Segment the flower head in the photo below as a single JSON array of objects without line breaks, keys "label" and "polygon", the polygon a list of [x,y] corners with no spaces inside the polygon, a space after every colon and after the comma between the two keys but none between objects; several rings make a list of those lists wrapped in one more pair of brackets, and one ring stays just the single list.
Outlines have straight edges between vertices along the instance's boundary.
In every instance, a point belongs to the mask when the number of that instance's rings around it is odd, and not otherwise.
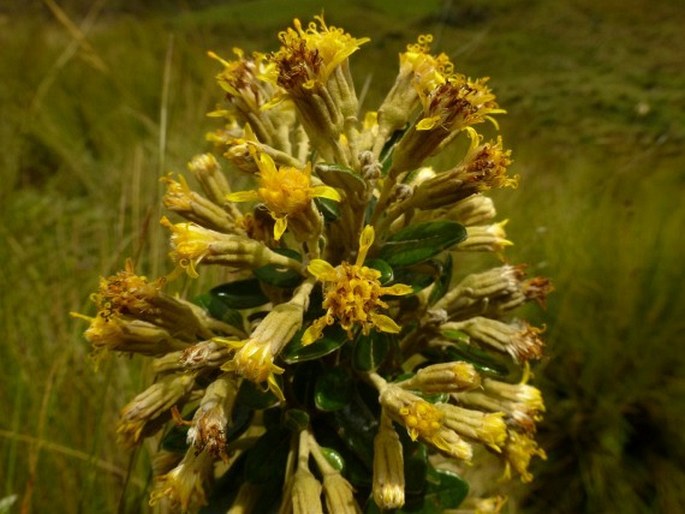
[{"label": "flower head", "polygon": [[152,301],[156,296],[160,295],[161,289],[164,282],[163,278],[151,282],[144,276],[138,275],[134,272],[132,260],[126,260],[125,269],[107,278],[101,278],[98,292],[91,296],[99,311],[99,316],[106,320],[113,315],[122,314],[140,314],[148,312],[154,309]]},{"label": "flower head", "polygon": [[541,419],[541,413],[545,411],[545,408],[540,390],[535,387],[525,383],[529,373],[525,373],[523,382],[516,384],[511,384],[487,378],[482,382],[482,390],[455,393],[454,397],[463,404],[490,411],[501,411],[507,415],[507,422],[530,434],[535,431],[535,423]]},{"label": "flower head", "polygon": [[278,168],[271,157],[265,153],[260,153],[256,159],[259,169],[259,185],[256,190],[233,193],[227,196],[230,201],[238,202],[260,200],[265,204],[275,221],[274,232],[274,239],[279,240],[286,229],[288,224],[288,218],[304,213],[311,204],[312,198],[319,197],[340,201],[341,197],[334,188],[323,185],[313,186],[311,179],[311,164],[307,164],[302,170],[291,166],[282,166]]},{"label": "flower head", "polygon": [[468,461],[472,459],[473,451],[471,445],[465,441],[450,427],[446,424],[447,420],[444,412],[441,408],[394,384],[388,384],[382,388],[380,396],[380,403],[390,418],[404,426],[412,440],[421,439],[450,456]]},{"label": "flower head", "polygon": [[278,305],[263,319],[248,339],[241,342],[220,338],[216,340],[238,349],[233,358],[222,366],[223,370],[232,371],[255,383],[267,382],[268,388],[282,401],[286,400],[274,375],[283,373],[284,369],[274,364],[274,359],[300,328],[302,324],[302,316],[308,302],[308,297],[313,285],[311,281],[306,281],[298,289],[293,297],[289,302]]},{"label": "flower head", "polygon": [[494,121],[491,115],[503,112],[497,105],[494,95],[486,85],[486,79],[471,80],[459,75],[453,75],[432,89],[422,90],[420,82],[418,92],[423,108],[423,115],[407,132],[396,148],[393,158],[393,166],[390,172],[391,177],[397,176],[400,172],[417,168],[424,160],[438,151],[463,129],[487,120]]},{"label": "flower head", "polygon": [[392,509],[401,508],[405,502],[405,483],[403,449],[398,435],[394,428],[391,419],[382,411],[378,432],[374,439],[373,482],[372,492],[374,500],[381,509]]},{"label": "flower head", "polygon": [[182,401],[195,385],[195,373],[183,375],[174,375],[163,378],[138,395],[122,409],[119,424],[117,431],[122,442],[130,446],[137,444],[148,427],[152,427],[155,432],[159,427],[154,426],[157,421],[170,411],[170,409]]},{"label": "flower head", "polygon": [[376,152],[380,152],[380,147],[388,135],[404,126],[413,115],[420,102],[418,90],[430,90],[445,82],[446,78],[453,74],[453,66],[448,56],[442,53],[437,56],[430,54],[430,45],[433,40],[433,35],[427,34],[419,36],[417,42],[407,45],[407,50],[399,55],[399,72],[392,88],[379,108],[379,119],[382,137],[377,140]]},{"label": "flower head", "polygon": [[278,35],[282,45],[280,50],[273,56],[278,68],[278,84],[290,91],[301,88],[310,89],[316,84],[325,84],[335,68],[339,66],[364,43],[368,42],[370,38],[354,38],[342,29],[326,25],[321,15],[314,18],[319,23],[310,22],[305,30],[298,18],[294,20],[294,28],[289,28]]},{"label": "flower head", "polygon": [[205,451],[216,458],[227,459],[226,444],[226,430],[237,394],[237,384],[234,378],[227,375],[223,375],[209,385],[206,390],[198,408],[194,415],[188,431],[187,440],[198,452]]},{"label": "flower head", "polygon": [[380,282],[381,272],[363,265],[364,260],[374,240],[374,227],[366,226],[361,233],[359,242],[360,246],[355,264],[344,261],[336,267],[321,259],[313,259],[308,266],[308,271],[324,284],[324,299],[323,304],[326,314],[314,322],[303,335],[302,341],[305,345],[317,340],[326,325],[330,325],[337,321],[351,338],[354,326],[360,326],[364,334],[369,335],[371,328],[390,333],[398,333],[401,329],[394,320],[378,311],[388,308],[388,304],[380,298],[385,295],[399,296],[409,294],[413,291],[409,285],[397,284],[387,287],[382,286]]},{"label": "flower head", "polygon": [[521,476],[521,482],[531,482],[534,476],[527,470],[531,460],[535,455],[546,461],[547,456],[544,450],[540,448],[531,436],[514,430],[509,430],[508,437],[504,449],[503,455],[506,462],[505,475],[508,479],[511,473],[511,467]]},{"label": "flower head", "polygon": [[280,400],[284,401],[285,399],[278,383],[275,377],[276,374],[281,374],[286,370],[274,364],[274,355],[268,340],[260,340],[252,338],[235,345],[239,348],[233,358],[222,366],[223,370],[236,372],[245,378],[255,383],[260,383],[267,382],[268,387]]},{"label": "flower head", "polygon": [[454,74],[454,67],[449,58],[446,54],[442,53],[437,56],[430,54],[430,45],[433,41],[433,37],[431,34],[419,35],[416,43],[408,44],[406,51],[400,54],[400,75],[407,73],[413,73],[415,81],[419,90],[431,90],[443,83]]},{"label": "flower head", "polygon": [[206,504],[206,498],[203,485],[211,476],[213,460],[206,452],[197,453],[192,447],[186,453],[180,464],[164,475],[156,478],[154,489],[150,496],[150,504],[154,505],[160,502],[163,498],[167,498],[172,504],[179,505],[184,513],[191,507],[195,508]]},{"label": "flower head", "polygon": [[299,262],[272,251],[262,243],[240,235],[226,234],[205,228],[195,223],[181,223],[173,224],[164,216],[160,223],[172,231],[171,240],[172,251],[169,256],[194,279],[198,277],[196,266],[202,262],[221,264],[235,268],[254,268],[270,264],[274,264],[291,268],[299,268]]},{"label": "flower head", "polygon": [[216,77],[218,83],[227,94],[228,99],[235,109],[245,115],[251,112],[259,112],[262,106],[270,100],[274,93],[273,86],[260,78],[268,75],[273,65],[267,59],[267,55],[256,51],[250,56],[246,57],[244,51],[239,48],[233,48],[233,52],[238,59],[231,61],[225,60],[213,52],[208,52],[209,56],[219,61],[225,67]]}]

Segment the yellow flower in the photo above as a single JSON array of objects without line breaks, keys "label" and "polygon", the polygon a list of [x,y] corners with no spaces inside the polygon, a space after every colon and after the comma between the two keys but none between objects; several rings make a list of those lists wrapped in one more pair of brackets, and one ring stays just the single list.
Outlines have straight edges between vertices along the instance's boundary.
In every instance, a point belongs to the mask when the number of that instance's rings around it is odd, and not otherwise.
[{"label": "yellow flower", "polygon": [[468,461],[472,459],[473,451],[471,445],[462,439],[449,424],[446,414],[439,406],[430,403],[394,384],[387,384],[384,380],[381,386],[380,403],[390,418],[404,426],[412,440],[419,438],[450,456]]},{"label": "yellow flower", "polygon": [[531,460],[535,455],[546,461],[547,456],[544,450],[539,448],[535,440],[528,435],[511,430],[508,432],[508,438],[505,445],[503,455],[506,461],[505,470],[505,478],[511,477],[511,467],[521,476],[521,481],[525,483],[532,481],[533,475],[527,470]]},{"label": "yellow flower", "polygon": [[220,264],[238,269],[259,267],[269,264],[273,264],[299,270],[301,265],[297,260],[288,258],[273,251],[260,242],[241,235],[223,233],[205,228],[195,223],[181,223],[173,224],[164,216],[160,223],[172,231],[171,240],[172,251],[170,255],[173,260],[193,278],[199,277],[196,268],[202,261],[208,264]]},{"label": "yellow flower", "polygon": [[479,374],[473,365],[464,361],[456,361],[433,364],[420,369],[413,377],[398,384],[404,388],[409,390],[413,389],[428,393],[451,392],[457,392],[476,388],[481,385],[481,379]]},{"label": "yellow flower", "polygon": [[379,135],[374,146],[374,154],[378,156],[389,135],[402,128],[413,116],[416,109],[419,105],[419,91],[429,91],[444,83],[453,73],[453,66],[446,54],[442,53],[436,56],[430,54],[430,44],[433,39],[433,35],[421,35],[416,43],[407,45],[407,50],[399,55],[399,71],[393,86],[380,107],[378,117],[380,126]]},{"label": "yellow flower", "polygon": [[511,384],[488,378],[483,380],[481,390],[454,393],[454,398],[466,405],[489,411],[500,411],[506,413],[508,423],[517,427],[527,433],[533,433],[536,428],[535,423],[542,419],[542,413],[546,411],[540,390],[526,383],[529,376],[529,366],[525,364],[523,380],[517,384]]},{"label": "yellow flower", "polygon": [[326,25],[322,16],[314,17],[320,23],[312,22],[304,30],[299,19],[295,19],[293,23],[295,28],[289,28],[278,35],[283,47],[273,56],[278,68],[278,84],[288,90],[301,87],[307,89],[313,88],[316,83],[325,84],[335,68],[339,66],[364,43],[368,42],[370,38],[355,38],[348,34],[341,28]]},{"label": "yellow flower", "polygon": [[122,409],[117,430],[120,440],[126,445],[132,447],[140,442],[141,438],[152,434],[161,428],[159,421],[175,406],[180,405],[195,386],[196,372],[182,375],[172,375],[164,377],[144,391],[139,394]]},{"label": "yellow flower", "polygon": [[232,360],[225,363],[221,368],[222,370],[231,371],[238,373],[245,378],[255,383],[267,382],[268,388],[282,401],[286,400],[274,375],[283,373],[285,369],[278,366],[273,363],[274,357],[271,346],[267,341],[252,338],[242,342],[224,341],[230,345],[239,348]]},{"label": "yellow flower", "polygon": [[216,77],[218,83],[227,94],[237,110],[245,114],[249,112],[258,112],[274,93],[272,85],[259,79],[268,74],[273,65],[268,62],[265,54],[255,51],[251,56],[246,58],[242,49],[233,47],[233,52],[238,60],[230,61],[225,60],[213,52],[208,52],[209,56],[222,64],[225,68]]},{"label": "yellow flower", "polygon": [[164,498],[168,499],[172,505],[179,505],[184,513],[190,508],[195,509],[207,503],[204,487],[211,477],[213,461],[212,457],[206,452],[196,452],[194,448],[190,448],[187,452],[180,464],[166,474],[156,478],[154,489],[151,494],[149,503],[153,506],[158,503]]},{"label": "yellow flower", "polygon": [[394,428],[391,420],[382,410],[378,433],[374,439],[373,479],[372,486],[372,492],[375,503],[382,509],[394,509],[401,508],[405,502],[405,483],[403,449],[399,437]]},{"label": "yellow flower", "polygon": [[265,204],[275,221],[274,232],[274,239],[279,240],[287,227],[289,216],[295,216],[305,211],[310,205],[313,198],[319,197],[337,201],[341,200],[340,194],[331,187],[323,185],[313,186],[311,182],[311,164],[307,164],[304,170],[289,166],[277,168],[272,158],[267,153],[260,153],[256,161],[259,168],[259,187],[255,190],[232,193],[227,196],[228,200],[235,202],[242,202],[260,200]]},{"label": "yellow flower", "polygon": [[418,37],[417,43],[407,45],[407,51],[400,54],[400,74],[413,74],[420,90],[431,90],[439,85],[444,83],[446,79],[454,74],[454,68],[449,58],[446,54],[442,53],[436,56],[430,54],[430,44],[433,40],[432,34],[425,34]]},{"label": "yellow flower", "polygon": [[247,341],[238,342],[222,338],[215,338],[216,341],[238,349],[233,358],[224,364],[221,369],[234,372],[255,383],[267,382],[268,388],[282,401],[286,401],[274,375],[283,373],[284,369],[274,364],[274,359],[302,326],[302,317],[314,282],[310,279],[301,284],[289,302],[277,305],[259,324]]},{"label": "yellow flower", "polygon": [[333,324],[336,320],[347,332],[351,339],[353,326],[360,325],[363,333],[367,336],[372,328],[389,333],[400,333],[400,327],[389,316],[377,312],[381,309],[387,309],[388,304],[380,298],[385,295],[399,296],[409,294],[413,291],[409,285],[399,284],[384,288],[379,281],[381,273],[377,270],[364,266],[363,263],[374,240],[374,231],[372,226],[368,225],[363,230],[360,236],[360,246],[355,265],[344,261],[336,267],[321,259],[313,259],[308,266],[308,271],[324,284],[324,296],[323,307],[327,310],[326,314],[314,322],[303,334],[302,343],[306,346],[319,338],[325,326]]},{"label": "yellow flower", "polygon": [[112,276],[100,279],[98,292],[91,296],[92,301],[97,305],[99,316],[106,320],[115,314],[139,314],[149,312],[153,310],[152,300],[161,294],[161,289],[166,279],[160,278],[151,282],[144,276],[137,275],[134,271],[133,263],[129,258],[125,264],[125,269]]},{"label": "yellow flower", "polygon": [[418,131],[426,131],[435,129],[439,127],[447,131],[456,131],[488,119],[494,122],[490,115],[504,112],[496,103],[495,96],[486,85],[487,78],[472,81],[462,76],[454,75],[441,84],[427,91],[419,91],[424,110],[424,118],[419,121],[416,127]]}]

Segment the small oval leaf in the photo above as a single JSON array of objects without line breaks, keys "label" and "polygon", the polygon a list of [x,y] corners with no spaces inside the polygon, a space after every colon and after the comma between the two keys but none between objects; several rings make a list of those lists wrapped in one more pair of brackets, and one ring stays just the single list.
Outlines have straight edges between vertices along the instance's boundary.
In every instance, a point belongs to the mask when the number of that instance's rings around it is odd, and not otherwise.
[{"label": "small oval leaf", "polygon": [[429,305],[432,305],[445,295],[449,288],[452,279],[453,265],[453,260],[451,254],[447,254],[445,261],[442,266],[442,268],[433,288],[430,293],[428,300]]},{"label": "small oval leaf", "polygon": [[392,235],[383,245],[380,249],[379,256],[393,266],[407,266],[425,261],[456,244],[466,239],[466,230],[461,224],[450,221],[430,221],[409,226]]},{"label": "small oval leaf", "polygon": [[[460,360],[470,362],[480,372],[492,377],[503,378],[510,377],[517,373],[518,367],[511,360],[504,357],[500,358],[495,354],[479,348],[465,341],[456,339],[452,339],[454,342],[446,348],[447,358],[450,360]],[[459,337],[459,331],[449,331],[454,338]],[[446,333],[442,335],[449,337]]]},{"label": "small oval leaf", "polygon": [[428,468],[427,479],[427,488],[424,500],[426,504],[431,504],[437,508],[439,512],[449,509],[458,508],[467,495],[469,490],[469,484],[455,473],[441,469],[436,469],[431,466]]},{"label": "small oval leaf", "polygon": [[194,298],[193,303],[202,307],[214,318],[244,331],[245,329],[241,313],[236,309],[230,307],[217,297],[209,293],[205,293]]},{"label": "small oval leaf", "polygon": [[283,427],[268,430],[259,438],[253,447],[249,449],[245,467],[245,478],[249,481],[257,484],[272,481],[276,477],[282,477],[284,473],[286,463],[289,450],[292,433],[287,429]]},{"label": "small oval leaf", "polygon": [[370,268],[375,269],[381,273],[379,280],[383,286],[384,285],[392,281],[393,281],[394,273],[393,268],[385,261],[381,259],[370,259],[365,261],[364,265]]},{"label": "small oval leaf", "polygon": [[367,336],[362,334],[358,337],[353,350],[353,366],[358,370],[366,372],[376,370],[382,363],[385,359],[391,346],[393,335],[374,330]]},{"label": "small oval leaf", "polygon": [[345,461],[339,452],[333,449],[326,447],[320,447],[321,451],[324,456],[329,463],[336,471],[340,472],[344,472],[345,466]]},{"label": "small oval leaf", "polygon": [[235,309],[246,309],[260,306],[270,302],[261,289],[259,280],[255,279],[245,279],[223,284],[210,290],[209,294],[220,300],[228,307]]},{"label": "small oval leaf", "polygon": [[308,428],[310,420],[309,414],[305,410],[297,409],[288,409],[285,413],[283,423],[285,427],[296,433],[298,433]]},{"label": "small oval leaf", "polygon": [[249,380],[243,380],[238,391],[237,398],[236,400],[238,403],[257,410],[265,409],[274,405],[279,401],[278,399],[270,390],[261,388]]},{"label": "small oval leaf", "polygon": [[339,203],[333,200],[325,198],[315,198],[314,200],[318,210],[323,216],[325,221],[330,222],[334,221],[340,217],[340,208]]},{"label": "small oval leaf", "polygon": [[288,344],[281,354],[281,357],[286,363],[291,364],[313,360],[329,354],[341,347],[347,340],[347,335],[345,331],[336,324],[325,329],[321,338],[307,346],[302,346],[301,337],[304,332],[304,328],[299,330]]},{"label": "small oval leaf", "polygon": [[318,377],[315,387],[314,394],[315,404],[318,409],[330,412],[344,408],[350,401],[353,390],[353,380],[344,369],[338,368],[333,368],[326,371]]},{"label": "small oval leaf", "polygon": [[254,275],[263,282],[270,285],[281,288],[293,288],[300,284],[304,278],[301,274],[294,270],[290,269],[281,268],[275,265],[271,264],[254,270]]},{"label": "small oval leaf", "polygon": [[359,174],[348,168],[334,164],[316,164],[315,171],[319,178],[327,185],[335,188],[344,190],[348,195],[349,193],[360,195],[366,190],[366,184]]}]

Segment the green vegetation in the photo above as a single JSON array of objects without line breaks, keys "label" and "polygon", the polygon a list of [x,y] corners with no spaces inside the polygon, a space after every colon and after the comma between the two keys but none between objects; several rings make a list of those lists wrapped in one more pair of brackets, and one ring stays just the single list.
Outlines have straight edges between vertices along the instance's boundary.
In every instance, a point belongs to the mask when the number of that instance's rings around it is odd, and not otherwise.
[{"label": "green vegetation", "polygon": [[[420,33],[431,32],[464,74],[491,77],[490,85],[509,114],[502,119],[502,134],[515,159],[514,171],[522,176],[521,188],[497,198],[501,217],[512,219],[506,229],[517,244],[506,253],[511,263],[531,262],[531,273],[551,276],[556,288],[544,313],[530,312],[546,325],[550,359],[535,371],[549,407],[541,438],[551,458],[533,470],[537,477],[517,508],[519,512],[608,513],[685,512],[685,495],[677,486],[685,482],[685,397],[683,335],[685,327],[681,264],[685,182],[685,75],[683,71],[685,7],[679,1],[613,0],[550,2],[517,0],[404,2],[400,12],[390,0],[325,3],[326,19],[358,36],[372,36],[363,61],[352,59],[356,77],[368,75],[370,102],[392,81],[397,53]],[[159,224],[160,176],[171,170],[181,171],[192,156],[207,148],[202,135],[216,125],[204,116],[221,95],[213,80],[218,65],[204,54],[209,48],[227,56],[234,44],[250,50],[276,47],[274,33],[297,15],[305,19],[320,12],[321,2],[263,0],[220,2],[162,2],[154,12],[128,6],[126,1],[65,1],[73,30],[50,9],[48,0],[13,12],[0,7],[0,215],[0,324],[2,328],[0,401],[7,411],[0,421],[0,499],[15,494],[27,512],[137,512],[145,509],[148,477],[145,448],[132,457],[115,445],[117,412],[149,379],[143,364],[110,357],[100,362],[97,373],[81,334],[85,324],[69,317],[69,311],[92,312],[87,296],[100,277],[119,269],[128,255],[134,257],[139,271],[156,277],[171,268]]]}]

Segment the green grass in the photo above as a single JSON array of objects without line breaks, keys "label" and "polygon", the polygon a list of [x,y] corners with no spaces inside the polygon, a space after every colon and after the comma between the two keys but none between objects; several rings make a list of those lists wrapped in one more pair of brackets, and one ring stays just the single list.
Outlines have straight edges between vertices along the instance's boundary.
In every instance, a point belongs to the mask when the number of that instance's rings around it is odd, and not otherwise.
[{"label": "green grass", "polygon": [[[684,446],[681,431],[685,410],[681,269],[685,181],[685,79],[681,67],[685,44],[678,35],[685,20],[685,10],[679,2],[615,1],[546,2],[521,0],[404,2],[400,12],[391,0],[369,1],[325,3],[326,18],[356,35],[374,38],[353,59],[353,72],[372,85],[366,104],[372,107],[392,81],[397,53],[420,33],[434,32],[439,48],[452,56],[458,68],[472,77],[486,75],[508,113],[501,124],[506,143],[514,149],[515,171],[523,176],[520,189],[497,194],[501,215],[511,219],[508,230],[516,245],[507,253],[511,262],[530,262],[530,272],[552,276],[556,289],[545,312],[528,311],[546,326],[550,357],[536,372],[548,398],[548,415],[541,434],[551,458],[536,468],[538,479],[518,510],[525,512],[683,512]],[[140,271],[153,276],[170,270],[159,220],[160,173],[182,170],[191,156],[206,149],[203,134],[214,126],[204,115],[221,95],[213,83],[216,64],[204,56],[208,48],[227,56],[236,44],[252,50],[276,47],[275,33],[296,16],[307,18],[322,11],[318,2],[251,1],[206,3],[193,11],[167,1],[154,13],[122,1],[106,3],[87,31],[88,46],[72,46],[74,39],[44,6],[24,7],[25,12],[0,12],[0,141],[0,264],[0,323],[4,337],[0,350],[0,401],[7,411],[0,421],[0,498],[16,493],[28,512],[135,512],[145,509],[146,449],[133,458],[114,443],[117,411],[148,379],[144,363],[110,356],[95,373],[80,321],[69,318],[69,311],[93,312],[87,300],[99,277],[119,269],[127,256],[135,256]],[[69,2],[67,14],[78,26],[96,2]]]}]

